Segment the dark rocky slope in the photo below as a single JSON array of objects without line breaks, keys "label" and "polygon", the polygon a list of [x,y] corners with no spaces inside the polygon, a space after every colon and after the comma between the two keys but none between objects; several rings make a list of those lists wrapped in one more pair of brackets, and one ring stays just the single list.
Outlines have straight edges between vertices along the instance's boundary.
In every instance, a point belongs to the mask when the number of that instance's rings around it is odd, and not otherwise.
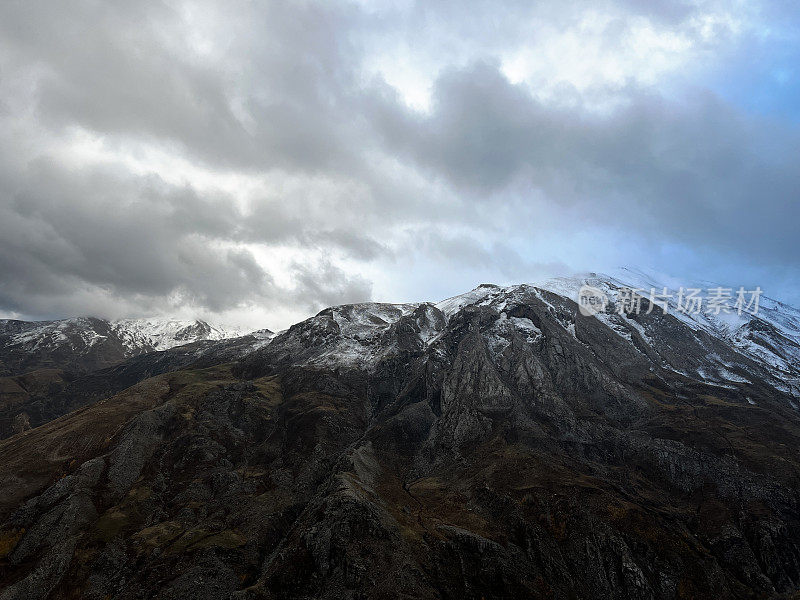
[{"label": "dark rocky slope", "polygon": [[[657,313],[604,320],[576,317],[576,304],[561,296],[535,288],[496,289],[455,307],[372,305],[332,308],[280,335],[266,347],[231,365],[177,371],[146,380],[122,393],[0,442],[0,586],[0,599],[29,598],[789,598],[800,588],[800,425],[790,392],[775,387],[775,371],[713,335],[690,329],[678,319]],[[692,375],[713,356],[737,376],[722,383]]]},{"label": "dark rocky slope", "polygon": [[19,375],[0,378],[0,439],[43,424],[100,399],[109,397],[145,379],[192,366],[200,368],[238,359],[264,341],[249,335],[229,340],[211,341],[207,340],[194,342],[157,352],[150,352],[131,357],[109,367],[88,372],[77,372],[61,369],[38,369]]}]

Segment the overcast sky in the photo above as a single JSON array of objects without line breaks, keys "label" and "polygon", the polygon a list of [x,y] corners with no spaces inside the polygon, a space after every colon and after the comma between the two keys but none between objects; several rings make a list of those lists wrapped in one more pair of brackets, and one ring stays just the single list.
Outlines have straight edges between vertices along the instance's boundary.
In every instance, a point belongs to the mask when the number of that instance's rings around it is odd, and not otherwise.
[{"label": "overcast sky", "polygon": [[78,315],[199,317],[252,327],[282,328],[331,304],[361,301],[439,300],[484,282],[515,283],[630,264],[682,276],[765,288],[766,294],[800,304],[800,12],[795,1],[717,0],[685,2],[664,0],[344,2],[226,0],[222,2],[52,1],[6,0],[0,4],[0,316],[48,318]]}]

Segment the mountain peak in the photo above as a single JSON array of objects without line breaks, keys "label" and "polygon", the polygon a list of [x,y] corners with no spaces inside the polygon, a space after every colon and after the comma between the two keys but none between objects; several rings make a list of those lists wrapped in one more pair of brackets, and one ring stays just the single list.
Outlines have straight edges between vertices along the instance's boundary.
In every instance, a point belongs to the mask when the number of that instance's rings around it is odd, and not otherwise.
[{"label": "mountain peak", "polygon": [[133,346],[149,344],[156,350],[164,350],[191,342],[205,340],[218,340],[242,336],[246,333],[239,328],[211,325],[207,322],[199,319],[191,320],[148,318],[122,319],[111,322],[121,336]]},{"label": "mountain peak", "polygon": [[0,348],[2,352],[0,363],[0,375],[15,374],[40,367],[52,367],[78,371],[92,370],[115,364],[130,357],[201,341],[212,341],[240,337],[246,333],[238,329],[213,325],[201,320],[187,320],[152,318],[110,320],[92,317],[76,317],[50,321],[0,320]]}]

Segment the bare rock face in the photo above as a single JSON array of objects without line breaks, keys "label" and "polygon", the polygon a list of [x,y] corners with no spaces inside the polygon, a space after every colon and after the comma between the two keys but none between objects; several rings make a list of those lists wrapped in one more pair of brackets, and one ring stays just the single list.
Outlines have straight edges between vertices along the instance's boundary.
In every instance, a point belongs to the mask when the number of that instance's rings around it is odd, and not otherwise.
[{"label": "bare rock face", "polygon": [[780,384],[777,371],[792,365],[758,359],[759,347],[792,357],[792,334],[752,320],[723,336],[668,314],[579,316],[575,302],[555,288],[484,286],[438,305],[355,305],[331,308],[288,330],[232,364],[200,363],[170,371],[0,443],[0,485],[16,500],[0,503],[0,598],[337,598],[782,598],[800,590],[800,423],[791,386]]},{"label": "bare rock face", "polygon": [[20,433],[27,431],[31,428],[29,416],[24,412],[17,414],[14,418],[11,431],[12,435]]}]

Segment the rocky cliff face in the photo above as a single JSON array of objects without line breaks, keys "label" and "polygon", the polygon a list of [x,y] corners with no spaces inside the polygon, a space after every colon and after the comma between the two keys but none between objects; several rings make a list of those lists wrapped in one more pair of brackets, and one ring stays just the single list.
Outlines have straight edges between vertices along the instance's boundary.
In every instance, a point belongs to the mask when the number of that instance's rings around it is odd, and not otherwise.
[{"label": "rocky cliff face", "polygon": [[[795,311],[782,305],[722,328],[710,314],[690,318],[660,313],[582,317],[569,293],[578,281],[563,280],[540,286],[484,287],[436,305],[359,305],[330,308],[276,336],[270,343],[225,366],[202,363],[147,379],[118,394],[0,442],[0,566],[1,598],[430,598],[734,598],[789,597],[800,588],[800,498],[798,492],[800,425],[796,408]],[[616,303],[619,284],[614,279],[591,277]]]}]

